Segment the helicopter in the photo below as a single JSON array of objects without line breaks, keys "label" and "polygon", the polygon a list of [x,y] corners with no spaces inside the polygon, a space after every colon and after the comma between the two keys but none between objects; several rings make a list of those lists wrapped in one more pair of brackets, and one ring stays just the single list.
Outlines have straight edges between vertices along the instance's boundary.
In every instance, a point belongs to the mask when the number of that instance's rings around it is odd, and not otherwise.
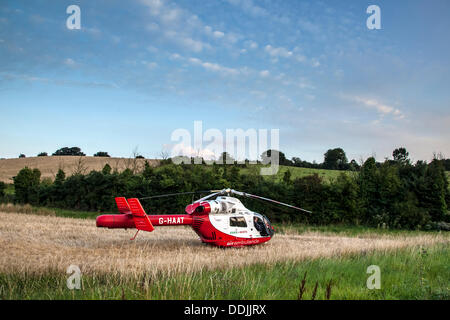
[{"label": "helicopter", "polygon": [[[142,198],[131,198],[119,197],[115,198],[118,209],[121,214],[107,215],[101,215],[96,218],[96,226],[100,228],[120,229],[137,229],[136,235],[129,240],[134,240],[140,231],[152,232],[156,226],[190,225],[200,238],[203,243],[220,247],[241,247],[265,243],[273,237],[275,231],[268,218],[262,214],[258,213],[246,208],[241,201],[232,195],[270,202],[304,212],[311,213],[307,210],[274,200],[234,190],[229,189],[187,192],[161,195]],[[139,200],[149,199],[206,192],[210,194],[191,203],[185,207],[186,214],[165,215],[147,215]]]}]

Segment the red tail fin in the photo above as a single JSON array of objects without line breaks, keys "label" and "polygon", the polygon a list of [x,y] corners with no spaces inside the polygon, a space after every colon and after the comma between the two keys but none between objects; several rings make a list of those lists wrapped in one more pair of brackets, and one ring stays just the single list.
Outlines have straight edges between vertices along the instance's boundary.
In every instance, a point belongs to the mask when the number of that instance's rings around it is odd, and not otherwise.
[{"label": "red tail fin", "polygon": [[129,205],[125,197],[116,197],[115,200],[120,213],[125,214],[130,214],[131,212],[130,206]]},{"label": "red tail fin", "polygon": [[129,207],[133,215],[133,219],[138,230],[142,230],[150,232],[154,230],[154,228],[150,220],[139,201],[137,198],[130,198],[132,199],[128,199],[128,201]]}]

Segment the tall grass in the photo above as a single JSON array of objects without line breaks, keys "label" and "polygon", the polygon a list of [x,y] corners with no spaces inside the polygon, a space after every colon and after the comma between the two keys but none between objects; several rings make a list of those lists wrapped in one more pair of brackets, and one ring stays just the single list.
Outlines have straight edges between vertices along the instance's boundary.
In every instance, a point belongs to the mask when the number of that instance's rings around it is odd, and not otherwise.
[{"label": "tall grass", "polygon": [[34,207],[28,204],[23,204],[25,205],[17,204],[7,203],[5,204],[0,204],[0,212],[13,213],[30,214],[48,216],[56,216],[56,211],[52,209],[43,207]]},{"label": "tall grass", "polygon": [[[300,262],[282,262],[271,264],[257,264],[244,267],[203,271],[187,274],[169,275],[165,273],[156,274],[144,273],[138,277],[114,274],[82,275],[82,290],[69,290],[66,285],[67,275],[56,270],[38,274],[28,273],[0,273],[0,299],[250,299],[298,299],[301,282],[305,280],[302,299],[326,299],[328,294],[331,299],[450,299],[448,281],[450,277],[450,251],[448,246],[436,245],[429,248],[413,247],[399,250],[357,254],[344,257],[322,258]],[[366,286],[367,275],[366,270],[369,265],[378,265],[381,270],[381,289],[369,290]]]}]

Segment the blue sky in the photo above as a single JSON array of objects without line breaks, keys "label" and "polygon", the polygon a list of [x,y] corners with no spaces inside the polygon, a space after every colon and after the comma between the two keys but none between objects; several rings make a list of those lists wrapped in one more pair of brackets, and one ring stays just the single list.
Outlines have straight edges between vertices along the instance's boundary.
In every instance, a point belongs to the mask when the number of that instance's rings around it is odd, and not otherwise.
[{"label": "blue sky", "polygon": [[[146,157],[158,157],[163,149],[172,145],[171,134],[175,129],[184,128],[192,131],[194,120],[202,120],[204,129],[280,129],[280,148],[289,157],[297,156],[304,160],[322,162],[325,150],[342,146],[349,159],[361,160],[373,155],[379,160],[391,156],[393,148],[405,146],[414,160],[430,160],[436,151],[450,158],[450,43],[448,39],[450,3],[446,1],[322,1],[215,0],[50,1],[1,1],[0,8],[0,157],[17,157],[21,152],[31,157],[42,151],[50,153],[63,146],[78,146],[89,155],[101,150],[114,156],[127,157],[136,149]],[[381,10],[381,31],[366,28],[367,6],[377,4]],[[74,3],[81,8],[81,30],[68,30],[66,8]]]}]

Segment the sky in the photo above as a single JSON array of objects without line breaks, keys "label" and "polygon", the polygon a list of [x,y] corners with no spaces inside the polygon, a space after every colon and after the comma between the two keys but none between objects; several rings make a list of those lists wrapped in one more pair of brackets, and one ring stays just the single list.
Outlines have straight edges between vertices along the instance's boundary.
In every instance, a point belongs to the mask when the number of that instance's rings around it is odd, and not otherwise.
[{"label": "sky", "polygon": [[[217,129],[225,134],[226,129],[279,129],[279,149],[288,156],[321,163],[327,149],[342,147],[350,160],[361,161],[372,155],[379,161],[392,157],[394,148],[406,147],[412,160],[431,160],[435,152],[450,158],[450,9],[450,1],[386,1],[214,0],[46,1],[0,0],[0,158],[15,158],[22,153],[30,157],[42,152],[54,153],[58,148],[77,146],[90,156],[101,150],[118,157],[127,157],[137,152],[149,158],[156,158],[176,144],[170,137],[176,129],[194,130],[194,121],[202,121],[203,130]],[[70,4],[80,6],[81,29],[68,29],[66,22],[70,15],[65,11]],[[378,5],[381,13],[381,29],[368,29],[366,22],[370,15],[365,11],[371,5]]]}]

